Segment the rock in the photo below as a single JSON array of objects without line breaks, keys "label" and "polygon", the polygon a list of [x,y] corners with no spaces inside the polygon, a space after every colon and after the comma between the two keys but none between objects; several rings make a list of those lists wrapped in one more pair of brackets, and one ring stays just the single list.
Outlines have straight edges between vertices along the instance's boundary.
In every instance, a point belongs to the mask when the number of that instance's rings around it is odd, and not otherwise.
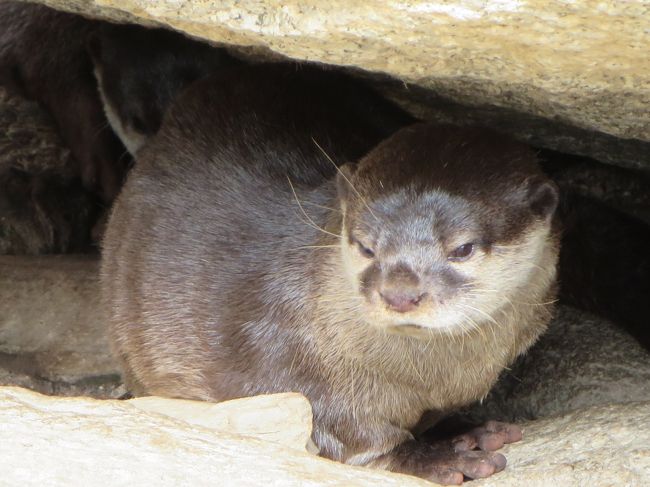
[{"label": "rock", "polygon": [[472,482],[472,487],[502,487],[506,486],[547,487],[551,485],[566,486],[637,486],[650,485],[650,402],[634,403],[602,406],[579,410],[559,416],[531,422],[524,424],[524,440],[520,443],[509,445],[502,452],[509,461],[506,470],[497,476]]},{"label": "rock", "polygon": [[[9,485],[130,485],[187,486],[214,485],[253,486],[265,484],[292,486],[348,485],[353,486],[426,486],[431,484],[421,480],[391,473],[344,465],[317,457],[307,452],[305,448],[311,433],[311,409],[306,399],[296,393],[246,399],[215,405],[166,399],[165,415],[145,411],[127,401],[99,401],[81,398],[49,398],[18,388],[0,388],[0,454],[3,464],[12,466],[3,470],[3,482]],[[204,414],[207,406],[216,418],[223,407],[227,409],[226,417],[211,426],[186,422],[182,419]],[[173,419],[168,413],[181,410],[181,419]]]},{"label": "rock", "polygon": [[104,328],[105,321],[99,307],[98,256],[56,256],[36,257],[0,256],[0,356],[0,367],[5,371],[0,376],[0,383],[24,385],[43,392],[68,395],[77,394],[90,394],[102,397],[120,395],[118,367],[111,355]]},{"label": "rock", "polygon": [[474,125],[484,126],[510,135],[524,142],[537,147],[574,155],[585,156],[605,163],[632,169],[648,169],[649,165],[647,155],[650,151],[650,143],[635,139],[624,139],[595,130],[584,129],[561,120],[545,118],[537,114],[500,106],[490,103],[475,105],[468,102],[463,104],[438,94],[426,88],[388,81],[379,77],[365,74],[364,78],[387,97],[403,107],[420,119],[452,124],[461,126]]},{"label": "rock", "polygon": [[558,185],[561,192],[566,195],[571,193],[601,201],[605,204],[635,217],[650,225],[650,173],[629,170],[605,164],[597,164],[593,160],[545,151],[540,154],[542,161],[543,168]]},{"label": "rock", "polygon": [[97,217],[99,209],[93,197],[82,188],[81,181],[75,175],[75,164],[57,133],[53,121],[34,103],[15,96],[10,96],[0,86],[0,254],[27,254],[31,255],[87,251],[91,249],[91,230]]},{"label": "rock", "polygon": [[[137,401],[100,401],[82,398],[50,398],[18,388],[0,388],[0,458],[12,468],[3,470],[3,480],[9,485],[179,485],[256,485],[271,483],[285,486],[370,485],[420,486],[433,485],[420,479],[359,467],[353,467],[322,459],[308,453],[305,446],[311,433],[310,408],[306,399],[295,393],[242,399],[219,404],[209,404],[158,398],[151,399],[149,404],[158,403],[155,409],[143,410]],[[650,478],[650,402],[600,407],[577,411],[563,416],[531,422],[525,425],[525,440],[503,449],[509,461],[507,469],[491,478],[473,482],[476,486],[619,485],[647,485]],[[209,422],[186,419],[205,416],[208,412]]]},{"label": "rock", "polygon": [[313,453],[317,453],[317,447],[311,442],[312,416],[311,408],[306,398],[298,394],[283,394],[279,395],[267,395],[254,397],[254,407],[241,407],[242,401],[236,400],[216,404],[212,403],[177,399],[175,400],[153,396],[135,398],[128,401],[130,405],[147,412],[156,413],[182,420],[190,424],[212,429],[234,432],[295,448],[305,446]]},{"label": "rock", "polygon": [[[182,0],[43,0],[51,6],[122,21],[135,19],[139,22],[163,24],[194,36],[221,43],[258,47],[258,52],[270,52],[296,59],[316,61],[391,75],[406,85],[461,104],[453,118],[462,121],[464,116],[491,124],[495,116],[504,121],[503,111],[533,117],[523,125],[517,118],[505,123],[506,129],[543,146],[579,153],[601,154],[603,160],[613,160],[617,150],[628,166],[648,167],[647,151],[650,138],[650,66],[649,6],[642,0],[603,3],[595,7],[589,1],[551,3],[540,0],[488,3],[472,0],[375,2],[371,0],[309,4],[295,0],[238,1]],[[468,113],[462,106],[474,107]],[[416,95],[421,102],[426,96]]]},{"label": "rock", "polygon": [[476,424],[491,419],[506,421],[518,421],[552,416],[577,409],[600,405],[638,401],[650,401],[650,353],[628,334],[612,323],[565,306],[561,306],[549,329],[535,345],[508,370],[504,372],[499,382],[482,405],[476,405],[464,416]]},{"label": "rock", "polygon": [[75,172],[75,163],[71,156],[70,151],[64,145],[57,131],[55,123],[51,118],[36,102],[30,101],[16,95],[10,95],[4,87],[0,86],[0,172],[10,168],[15,168],[31,174],[37,173],[48,170],[53,170],[65,178],[72,178]]}]

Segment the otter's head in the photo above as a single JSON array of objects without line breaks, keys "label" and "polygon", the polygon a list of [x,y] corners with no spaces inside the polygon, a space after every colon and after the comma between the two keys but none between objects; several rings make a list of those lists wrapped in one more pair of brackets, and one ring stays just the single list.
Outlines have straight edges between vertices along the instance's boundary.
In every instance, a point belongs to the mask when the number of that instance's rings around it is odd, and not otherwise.
[{"label": "otter's head", "polygon": [[448,333],[462,332],[485,321],[499,321],[499,311],[525,296],[531,301],[543,299],[554,280],[557,248],[550,224],[559,199],[557,189],[539,170],[533,153],[528,147],[489,131],[419,124],[402,130],[378,146],[355,166],[342,166],[337,183],[343,218],[341,252],[346,276],[354,292],[360,295],[364,303],[363,315],[368,324],[392,331],[418,335],[435,329]]}]

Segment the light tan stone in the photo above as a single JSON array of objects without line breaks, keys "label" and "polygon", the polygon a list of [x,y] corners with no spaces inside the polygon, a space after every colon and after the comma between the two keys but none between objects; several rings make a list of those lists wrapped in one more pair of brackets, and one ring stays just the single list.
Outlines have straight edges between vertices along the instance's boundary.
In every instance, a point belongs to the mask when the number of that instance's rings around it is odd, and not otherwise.
[{"label": "light tan stone", "polygon": [[312,412],[309,403],[300,394],[285,394],[259,396],[255,398],[255,408],[241,407],[241,401],[228,401],[218,404],[185,400],[174,400],[153,396],[142,397],[131,399],[128,403],[142,410],[160,414],[182,420],[190,424],[255,437],[294,448],[307,446],[310,451],[317,453],[317,448],[309,439],[312,426]]},{"label": "light tan stone", "polygon": [[[432,485],[419,479],[358,467],[347,466],[319,458],[304,451],[311,431],[309,404],[301,395],[283,394],[244,399],[220,404],[211,404],[155,398],[146,401],[101,401],[83,398],[54,398],[17,388],[0,388],[0,459],[10,469],[3,469],[2,485],[186,485],[197,486],[206,485],[361,486],[381,485],[406,487]],[[509,462],[507,469],[494,477],[471,483],[478,487],[500,486],[597,485],[650,485],[650,402],[595,407],[525,424],[525,439],[504,449]]]},{"label": "light tan stone", "polygon": [[508,460],[508,468],[497,477],[473,482],[472,486],[481,487],[524,486],[528,487],[573,486],[639,486],[650,485],[650,401],[624,404],[602,406],[576,411],[556,417],[535,421],[524,425],[524,440],[520,443],[507,446],[503,451]]},{"label": "light tan stone", "polygon": [[[239,400],[231,404],[212,405],[212,412],[217,416],[221,408],[227,408],[226,417],[230,418],[237,409],[243,418],[252,418],[256,413],[258,423],[277,433],[271,442],[258,425],[252,425],[249,433],[240,429],[248,420],[234,422],[238,425],[233,429],[231,421],[222,422],[215,430],[134,407],[129,401],[100,401],[82,398],[53,398],[16,388],[0,388],[0,457],[4,466],[0,485],[95,486],[137,485],[176,486],[257,486],[261,485],[304,486],[425,486],[430,484],[421,480],[391,473],[343,465],[317,457],[304,450],[311,432],[311,425],[303,420],[310,408],[305,398],[294,394],[287,394]],[[179,407],[183,418],[192,417],[192,402],[186,401],[165,400],[170,404],[165,408],[169,413]],[[205,404],[195,403],[197,417],[205,412]],[[286,432],[284,439],[278,440]]]},{"label": "light tan stone", "polygon": [[111,355],[108,340],[105,333],[105,320],[99,305],[98,270],[98,256],[13,256],[0,256],[0,357],[6,362],[13,357],[16,363],[22,363],[26,373],[47,379],[73,382],[85,377],[117,374],[118,367]]},{"label": "light tan stone", "polygon": [[345,0],[122,0],[44,0],[47,5],[123,20],[128,17],[167,25],[195,36],[218,42],[265,47],[276,53],[295,58],[356,67],[372,71],[388,73],[404,81],[435,90],[440,94],[474,105],[491,104],[626,138],[650,139],[650,4],[644,0],[551,2],[540,0],[503,0],[487,2],[476,0],[365,0],[352,2]]}]

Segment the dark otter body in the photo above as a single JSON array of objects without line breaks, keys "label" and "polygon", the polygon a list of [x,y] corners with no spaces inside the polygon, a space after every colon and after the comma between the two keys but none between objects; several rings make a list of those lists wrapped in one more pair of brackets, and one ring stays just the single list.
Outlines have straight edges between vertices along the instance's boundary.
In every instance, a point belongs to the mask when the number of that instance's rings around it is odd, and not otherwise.
[{"label": "dark otter body", "polygon": [[99,194],[104,201],[110,202],[116,194],[121,184],[127,161],[121,157],[124,152],[124,148],[108,126],[98,94],[91,61],[86,52],[86,43],[96,30],[100,23],[74,15],[55,11],[46,7],[18,2],[0,2],[0,83],[40,103],[51,113],[65,142],[80,166],[80,171],[85,187]]},{"label": "dark otter body", "polygon": [[152,135],[158,129],[163,114],[173,97],[187,85],[213,71],[236,64],[225,51],[163,29],[150,29],[139,26],[112,24],[54,10],[47,7],[19,2],[0,2],[0,83],[43,105],[52,115],[65,142],[80,166],[80,173],[86,188],[96,193],[107,203],[112,201],[120,188],[130,160],[120,139],[132,153],[136,151],[141,139]]},{"label": "dark otter body", "polygon": [[[466,436],[452,445],[428,445],[412,438],[425,411],[437,417],[484,396],[503,368],[536,339],[550,318],[558,243],[550,225],[557,198],[556,190],[539,171],[530,150],[501,136],[479,130],[419,125],[403,129],[363,157],[367,151],[409,121],[409,117],[345,77],[309,67],[280,65],[241,68],[194,84],[173,106],[159,133],[142,149],[136,166],[114,208],[105,238],[102,283],[114,345],[134,386],[147,393],[215,401],[270,392],[300,391],[311,400],[314,411],[314,440],[324,456],[355,464],[367,464],[448,482],[489,475],[506,464],[499,454],[471,451],[477,440]],[[516,430],[497,426],[480,446],[488,451],[519,438]],[[345,166],[338,178],[333,164],[360,160],[358,166]]]}]

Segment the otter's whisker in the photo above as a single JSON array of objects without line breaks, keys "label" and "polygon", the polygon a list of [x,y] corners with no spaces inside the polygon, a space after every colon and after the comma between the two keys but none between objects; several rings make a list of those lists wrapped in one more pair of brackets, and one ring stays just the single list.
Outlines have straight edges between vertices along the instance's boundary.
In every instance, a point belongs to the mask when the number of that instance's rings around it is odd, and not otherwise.
[{"label": "otter's whisker", "polygon": [[484,311],[474,307],[465,304],[461,304],[459,305],[465,308],[470,309],[479,313],[486,317],[488,320],[500,328],[500,324],[489,314]]},{"label": "otter's whisker", "polygon": [[423,384],[425,384],[425,382],[422,376],[417,368],[414,363],[412,358],[407,350],[405,354],[403,355],[406,357],[409,364],[411,368],[415,373]]},{"label": "otter's whisker", "polygon": [[325,248],[340,248],[340,246],[338,245],[304,245],[306,246],[302,246],[291,249],[292,250],[310,249]]},{"label": "otter's whisker", "polygon": [[349,185],[354,192],[375,219],[378,220],[377,216],[374,213],[365,200],[354,186],[347,176],[343,173],[333,160],[312,136],[312,140],[314,143],[327,159],[333,164],[337,171],[345,180]]},{"label": "otter's whisker", "polygon": [[315,203],[306,200],[302,200],[303,205],[309,205],[315,207],[316,207],[330,211],[341,213],[340,209],[333,208]]},{"label": "otter's whisker", "polygon": [[98,136],[104,131],[108,128],[110,128],[110,125],[108,121],[99,126],[99,127],[92,136],[92,139],[94,139]]},{"label": "otter's whisker", "polygon": [[322,228],[316,224],[306,212],[303,207],[299,200],[293,184],[292,183],[289,176],[287,174],[287,179],[291,188],[295,200],[304,216],[305,216],[310,223],[313,228],[317,229],[326,234],[339,238],[341,238],[341,236],[328,231]]}]

